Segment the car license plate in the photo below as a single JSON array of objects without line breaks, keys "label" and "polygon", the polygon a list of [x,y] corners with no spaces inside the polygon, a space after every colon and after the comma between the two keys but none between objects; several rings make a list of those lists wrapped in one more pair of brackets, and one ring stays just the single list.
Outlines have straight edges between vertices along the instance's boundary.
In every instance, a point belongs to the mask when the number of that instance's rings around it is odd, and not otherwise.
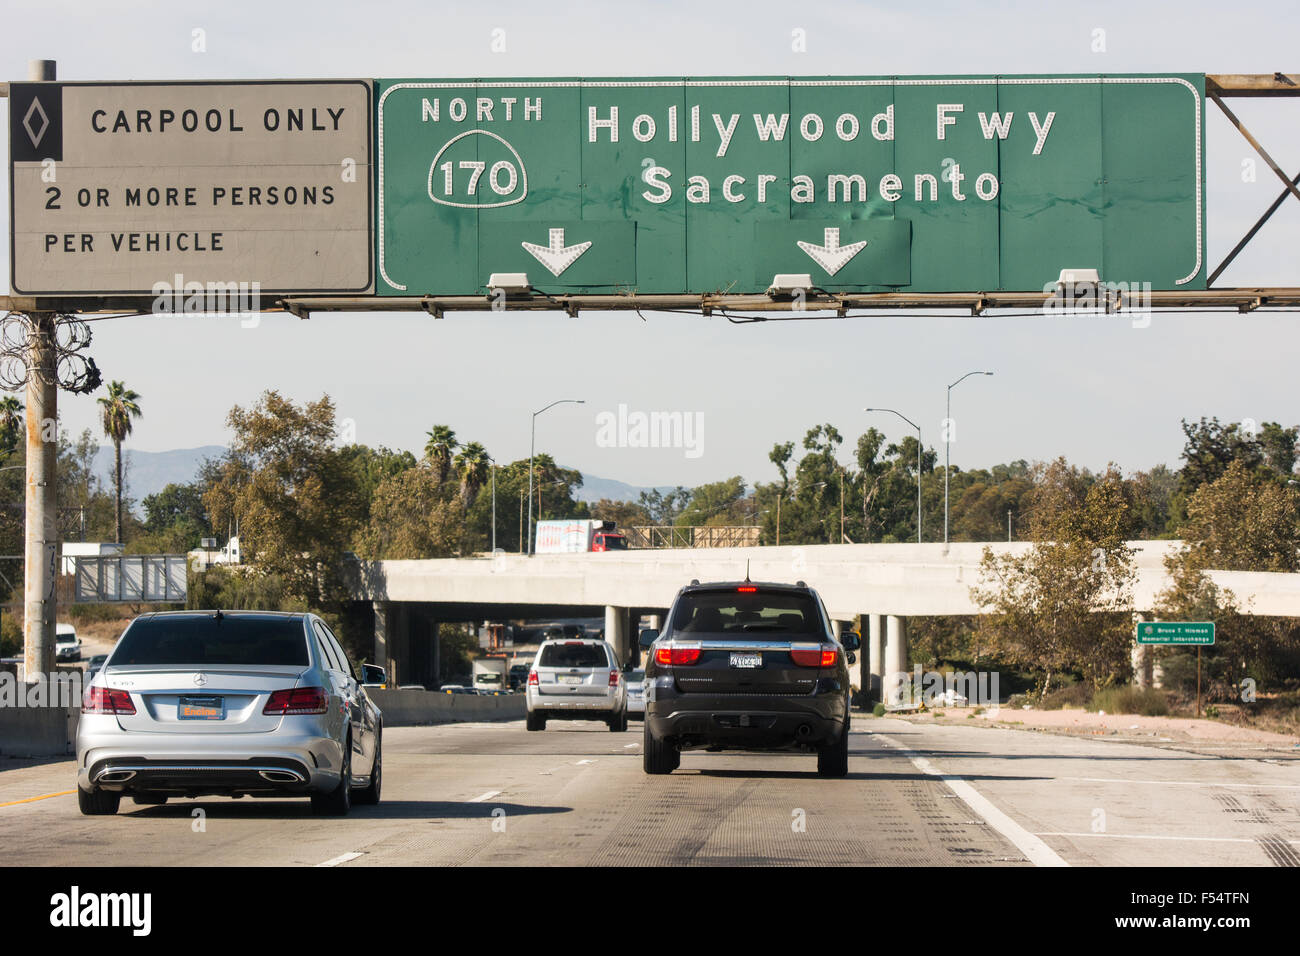
[{"label": "car license plate", "polygon": [[224,720],[224,699],[217,697],[180,697],[178,703],[178,719],[187,720]]},{"label": "car license plate", "polygon": [[568,675],[559,677],[560,682],[566,684],[575,685],[583,683],[583,678],[580,676],[566,676]]},{"label": "car license plate", "polygon": [[761,653],[750,653],[732,652],[730,655],[730,666],[737,668],[760,668],[762,665],[762,657]]}]

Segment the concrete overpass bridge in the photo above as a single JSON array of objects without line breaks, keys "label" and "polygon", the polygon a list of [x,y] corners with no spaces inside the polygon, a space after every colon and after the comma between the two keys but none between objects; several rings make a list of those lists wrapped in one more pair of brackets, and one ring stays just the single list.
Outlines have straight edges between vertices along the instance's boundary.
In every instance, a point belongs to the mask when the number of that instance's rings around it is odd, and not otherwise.
[{"label": "concrete overpass bridge", "polygon": [[[742,580],[747,574],[754,581],[805,582],[818,589],[838,627],[861,616],[864,646],[854,676],[859,686],[879,688],[885,675],[907,670],[907,619],[920,616],[982,614],[969,589],[980,582],[979,563],[986,546],[996,553],[1024,553],[1030,543],[994,543],[818,545],[713,549],[674,549],[559,555],[496,554],[472,558],[360,562],[350,571],[353,596],[374,606],[376,663],[387,666],[394,682],[434,683],[437,673],[438,623],[526,617],[604,616],[606,636],[626,660],[636,643],[635,628],[640,615],[662,616],[679,588],[693,579],[704,581]],[[1233,591],[1247,614],[1300,617],[1300,574],[1211,571],[1214,582]],[[1182,544],[1177,541],[1131,541],[1135,554],[1134,606],[1139,615],[1149,615],[1158,593],[1170,584],[1163,561]],[[1140,674],[1145,661],[1134,658]]]}]

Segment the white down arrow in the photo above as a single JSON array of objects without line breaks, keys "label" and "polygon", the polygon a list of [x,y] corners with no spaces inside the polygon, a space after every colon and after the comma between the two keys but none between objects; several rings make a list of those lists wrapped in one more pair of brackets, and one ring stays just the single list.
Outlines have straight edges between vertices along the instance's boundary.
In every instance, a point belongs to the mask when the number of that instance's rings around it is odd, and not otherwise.
[{"label": "white down arrow", "polygon": [[522,247],[547,268],[554,276],[558,277],[593,245],[590,241],[566,247],[564,243],[565,229],[552,227],[549,231],[549,246],[543,246],[527,242],[521,242]]},{"label": "white down arrow", "polygon": [[820,246],[804,241],[797,241],[797,245],[819,264],[829,275],[833,276],[868,244],[864,240],[845,246],[840,246],[840,228],[827,226],[824,230],[824,245]]}]

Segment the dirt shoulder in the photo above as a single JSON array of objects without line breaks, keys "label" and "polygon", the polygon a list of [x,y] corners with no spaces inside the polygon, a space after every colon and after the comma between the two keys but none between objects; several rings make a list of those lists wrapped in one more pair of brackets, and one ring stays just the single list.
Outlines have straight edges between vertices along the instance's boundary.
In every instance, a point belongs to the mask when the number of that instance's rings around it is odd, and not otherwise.
[{"label": "dirt shoulder", "polygon": [[1300,737],[1234,725],[1211,719],[1107,714],[1079,709],[1047,710],[1003,708],[975,715],[961,709],[941,709],[941,716],[913,714],[903,718],[972,726],[994,726],[1086,736],[1119,736],[1127,739],[1146,738],[1153,742],[1238,744],[1258,748],[1293,750],[1300,746]]}]

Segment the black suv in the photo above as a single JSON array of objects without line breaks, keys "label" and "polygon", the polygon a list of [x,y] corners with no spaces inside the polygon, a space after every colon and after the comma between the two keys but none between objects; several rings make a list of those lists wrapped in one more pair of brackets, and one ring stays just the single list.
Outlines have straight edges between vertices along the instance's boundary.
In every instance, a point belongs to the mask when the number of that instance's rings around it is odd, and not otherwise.
[{"label": "black suv", "polygon": [[801,581],[793,585],[746,582],[691,584],[677,594],[663,632],[642,631],[640,643],[649,650],[645,671],[644,771],[664,775],[679,767],[681,750],[743,750],[816,752],[819,774],[830,777],[847,775],[850,715],[849,654],[860,646],[857,634],[846,634],[843,645],[834,638],[828,615],[818,594]]}]

